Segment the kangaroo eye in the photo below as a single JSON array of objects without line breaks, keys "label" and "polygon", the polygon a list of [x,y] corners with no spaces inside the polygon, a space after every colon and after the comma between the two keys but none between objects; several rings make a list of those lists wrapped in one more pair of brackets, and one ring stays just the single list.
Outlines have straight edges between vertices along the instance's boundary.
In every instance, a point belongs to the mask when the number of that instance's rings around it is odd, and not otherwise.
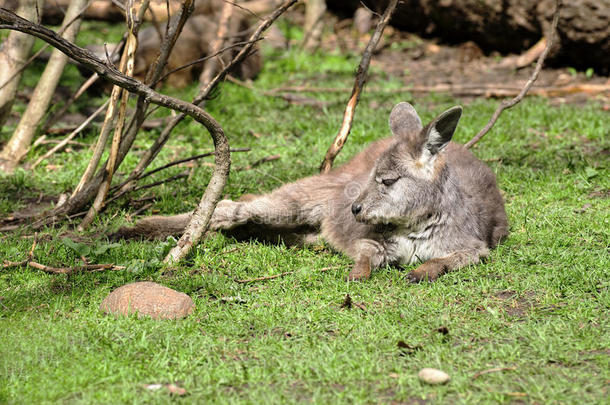
[{"label": "kangaroo eye", "polygon": [[399,178],[386,178],[388,179],[383,179],[382,182],[385,186],[390,186],[395,183],[398,179]]}]

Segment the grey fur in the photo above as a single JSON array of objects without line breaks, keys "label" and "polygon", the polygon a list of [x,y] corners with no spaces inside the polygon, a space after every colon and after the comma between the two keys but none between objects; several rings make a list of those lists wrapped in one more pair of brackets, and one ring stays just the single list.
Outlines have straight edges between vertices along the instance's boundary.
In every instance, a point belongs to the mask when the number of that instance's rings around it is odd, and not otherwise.
[{"label": "grey fur", "polygon": [[[390,127],[395,136],[376,141],[346,164],[328,173],[305,178],[285,185],[268,194],[248,197],[247,201],[222,200],[217,206],[210,223],[212,230],[252,230],[268,238],[275,234],[299,236],[301,241],[309,241],[320,235],[335,248],[353,258],[355,265],[347,278],[352,280],[369,278],[371,270],[387,264],[410,264],[420,261],[424,263],[408,275],[410,281],[433,280],[445,272],[478,262],[507,235],[508,225],[503,201],[492,170],[461,145],[450,141],[461,114],[461,107],[454,107],[446,111],[422,129],[420,120],[410,103],[399,103],[390,115]],[[119,236],[145,235],[155,237],[171,233],[186,226],[189,214],[172,217],[153,217],[118,232]]]}]

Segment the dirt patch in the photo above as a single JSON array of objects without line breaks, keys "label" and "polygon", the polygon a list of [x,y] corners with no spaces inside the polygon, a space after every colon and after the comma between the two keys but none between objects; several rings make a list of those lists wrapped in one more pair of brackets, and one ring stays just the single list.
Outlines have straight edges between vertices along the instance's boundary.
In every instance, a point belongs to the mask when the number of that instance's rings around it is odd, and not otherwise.
[{"label": "dirt patch", "polygon": [[505,312],[508,316],[513,317],[522,318],[528,315],[529,311],[535,307],[536,303],[536,294],[531,291],[527,291],[519,295],[514,291],[507,290],[501,291],[492,296],[498,301]]},{"label": "dirt patch", "polygon": [[[472,41],[456,45],[439,44],[435,39],[427,39],[388,27],[371,61],[371,67],[392,76],[401,78],[407,92],[409,86],[414,95],[429,93],[449,93],[461,98],[498,97],[514,97],[533,73],[534,64],[519,69],[514,66],[518,55],[502,55],[496,52],[487,55]],[[600,101],[604,110],[610,110],[610,81],[607,77],[595,75],[592,71],[578,72],[571,68],[550,68],[545,65],[530,93],[540,92],[543,96],[550,98],[553,104],[569,103],[576,104],[583,104],[592,99]],[[371,35],[355,35],[351,26],[346,26],[328,37],[321,46],[326,50],[347,49],[360,56]]]}]

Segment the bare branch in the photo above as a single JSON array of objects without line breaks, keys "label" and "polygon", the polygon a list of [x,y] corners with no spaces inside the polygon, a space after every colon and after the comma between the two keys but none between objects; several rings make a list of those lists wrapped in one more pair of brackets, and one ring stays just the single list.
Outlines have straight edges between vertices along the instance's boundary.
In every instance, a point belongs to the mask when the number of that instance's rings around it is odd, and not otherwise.
[{"label": "bare branch", "polygon": [[345,110],[342,124],[334,141],[327,151],[324,159],[320,167],[320,172],[326,173],[331,170],[334,160],[340,152],[348,137],[351,130],[354,114],[363,88],[367,78],[367,74],[372,54],[378,43],[384,30],[390,19],[392,14],[397,6],[398,0],[391,0],[377,25],[376,29],[363,53],[361,61],[359,65],[351,95]]},{"label": "bare branch", "polygon": [[44,160],[49,158],[53,154],[64,147],[66,145],[78,134],[94,120],[109,104],[109,100],[105,100],[107,101],[101,106],[82,123],[68,135],[59,143],[42,156],[40,157],[32,164],[31,169],[33,169],[37,166]]},{"label": "bare branch", "polygon": [[190,251],[190,247],[197,243],[208,225],[214,208],[226,183],[230,167],[230,154],[228,142],[220,125],[205,111],[193,104],[168,96],[159,93],[135,79],[124,75],[113,66],[108,66],[92,53],[65,40],[52,31],[38,24],[34,24],[21,18],[8,10],[0,9],[0,28],[9,28],[33,35],[50,44],[112,83],[120,86],[126,90],[138,94],[147,104],[152,103],[174,109],[192,117],[206,127],[212,137],[215,148],[215,164],[211,179],[195,212],[187,230],[166,260],[171,261],[179,260]]},{"label": "bare branch", "polygon": [[[299,0],[285,0],[275,11],[259,24],[257,28],[246,42],[246,44],[227,66],[220,72],[216,76],[206,87],[201,89],[199,93],[193,100],[193,104],[199,105],[208,97],[211,92],[226,76],[232,67],[241,62],[246,58],[255,43],[259,40],[266,29],[289,8]],[[170,136],[173,130],[184,118],[185,114],[178,114],[168,124],[154,143],[144,154],[141,158],[136,167],[130,174],[126,182],[121,188],[121,193],[123,193],[131,188],[135,187],[135,182],[157,155]]]},{"label": "bare branch", "polygon": [[[125,121],[126,111],[129,94],[127,91],[123,91],[121,103],[117,122],[114,130],[114,134],[109,158],[105,168],[106,172],[102,183],[99,188],[98,193],[94,201],[87,214],[83,219],[78,229],[82,231],[92,222],[97,213],[101,210],[104,205],[117,164],[119,148],[123,134],[123,128]],[[124,73],[128,76],[133,76],[135,61],[135,55],[138,44],[137,35],[140,21],[135,19],[135,8],[133,0],[129,0],[126,13],[128,30],[128,36],[124,53],[126,56],[126,63]],[[140,13],[142,16],[148,7],[149,0],[143,0],[141,4]]]},{"label": "bare branch", "polygon": [[[246,45],[250,43],[249,41],[244,41],[242,42],[238,42],[231,45],[225,47],[210,55],[205,55],[207,56],[192,61],[186,64],[176,68],[166,73],[161,77],[157,81],[155,84],[162,81],[167,77],[172,74],[176,72],[187,68],[194,65],[201,63],[219,55],[231,49],[241,46]],[[258,38],[256,42],[262,40],[262,38]]]},{"label": "bare branch", "polygon": [[556,0],[555,5],[555,9],[552,23],[549,34],[547,36],[548,40],[545,49],[540,55],[532,74],[518,95],[510,100],[504,100],[496,110],[487,124],[469,141],[464,146],[469,149],[473,146],[490,131],[501,114],[504,110],[512,107],[521,101],[537,79],[546,58],[554,42],[557,26],[562,5],[562,0]]},{"label": "bare branch", "polygon": [[[53,51],[51,56],[34,90],[32,97],[13,134],[0,153],[0,169],[11,173],[28,151],[38,127],[47,111],[61,75],[67,62],[67,57],[59,51]],[[69,41],[73,41],[79,31],[83,7],[88,0],[74,0],[69,5],[63,26],[67,26],[62,35]]]}]

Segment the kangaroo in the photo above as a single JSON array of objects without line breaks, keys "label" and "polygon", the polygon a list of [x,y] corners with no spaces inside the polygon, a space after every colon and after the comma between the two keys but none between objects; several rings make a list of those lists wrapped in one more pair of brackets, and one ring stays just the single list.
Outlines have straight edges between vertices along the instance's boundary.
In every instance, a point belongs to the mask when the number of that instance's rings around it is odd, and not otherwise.
[{"label": "kangaroo", "polygon": [[[393,136],[373,143],[347,163],[326,174],[311,176],[283,186],[268,194],[257,196],[250,195],[242,201],[221,200],[218,204],[210,221],[210,229],[228,231],[251,227],[265,236],[275,234],[299,236],[301,241],[308,242],[320,236],[336,249],[350,256],[355,263],[347,278],[351,280],[363,280],[369,277],[372,270],[387,265],[406,265],[423,262],[406,276],[410,282],[433,281],[446,272],[480,262],[508,233],[508,224],[503,201],[492,170],[461,145],[450,142],[462,113],[460,106],[449,108],[424,127],[414,108],[409,103],[403,102],[394,107],[388,120]],[[190,212],[172,217],[151,217],[117,233],[121,236],[145,235],[149,238],[181,233],[190,219]]]}]

